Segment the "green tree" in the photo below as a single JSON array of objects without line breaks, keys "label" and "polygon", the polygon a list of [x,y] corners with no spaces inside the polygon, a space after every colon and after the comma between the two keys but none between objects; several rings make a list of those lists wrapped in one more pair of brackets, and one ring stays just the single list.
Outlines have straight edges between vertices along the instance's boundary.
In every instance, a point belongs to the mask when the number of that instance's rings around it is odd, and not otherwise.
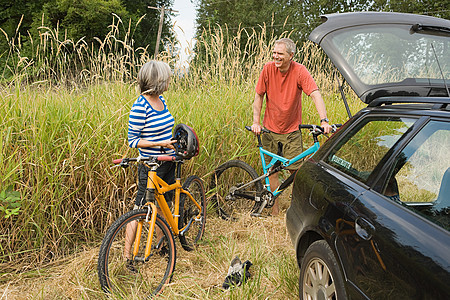
[{"label": "green tree", "polygon": [[448,0],[418,0],[414,1],[406,0],[374,0],[374,7],[379,10],[388,11],[393,11],[397,12],[410,13],[433,16],[446,19],[450,19],[450,13],[449,4]]},{"label": "green tree", "polygon": [[[123,23],[123,31],[127,31],[131,20],[131,33],[136,47],[150,47],[149,51],[153,51],[155,46],[157,37],[161,10],[148,8],[150,7],[166,8],[161,37],[162,41],[173,38],[173,34],[171,30],[171,18],[175,15],[169,10],[173,5],[174,0],[151,0],[145,1],[129,0],[29,0],[3,0],[0,4],[0,27],[9,38],[19,34],[23,37],[25,44],[31,30],[35,32],[37,28],[42,25],[52,28],[59,27],[61,33],[67,31],[68,39],[77,40],[84,37],[87,42],[91,42],[95,36],[101,39],[109,32],[114,14],[120,17]],[[0,38],[0,50],[7,51],[8,47],[6,39]]]},{"label": "green tree", "polygon": [[[279,34],[287,29],[285,23],[287,17],[293,12],[298,5],[296,1],[282,0],[249,0],[245,1],[233,0],[215,1],[217,0],[196,0],[197,14],[196,22],[198,26],[196,35],[200,36],[205,28],[216,25],[227,26],[230,34],[235,34],[240,28],[260,30],[260,26],[266,25],[269,30],[269,34]],[[287,28],[289,31],[289,24],[287,24]],[[289,22],[293,21],[288,19]]]},{"label": "green tree", "polygon": [[34,18],[33,28],[37,28],[42,25],[47,26],[51,28],[55,28],[59,27],[61,32],[67,32],[67,37],[75,41],[84,37],[87,43],[93,42],[94,37],[103,38],[109,31],[108,25],[112,23],[113,17],[113,13],[124,19],[128,18],[128,13],[122,5],[120,0],[54,0],[46,2],[43,6],[42,11],[43,17],[39,18]]},{"label": "green tree", "polygon": [[379,11],[395,11],[429,15],[449,19],[448,0],[419,0],[415,1],[405,0],[376,0],[372,1],[364,0],[304,0],[300,1],[288,0],[193,0],[197,8],[197,39],[201,36],[205,28],[217,26],[227,27],[230,35],[234,35],[239,28],[254,29],[258,31],[265,23],[269,35],[279,36],[284,32],[290,33],[290,37],[300,45],[306,40],[312,30],[321,23],[320,15],[341,12],[366,11],[372,10]]},{"label": "green tree", "polygon": [[331,0],[306,0],[302,1],[282,0],[225,0],[221,1],[213,0],[196,0],[197,12],[197,38],[201,35],[204,28],[217,25],[223,26],[226,24],[232,35],[240,28],[251,28],[257,30],[265,24],[269,35],[279,36],[284,32],[290,33],[291,38],[301,43],[306,40],[309,34],[321,21],[319,16],[328,13],[367,10],[371,8],[372,2],[361,0],[349,0],[345,1]]},{"label": "green tree", "polygon": [[[39,41],[41,32],[38,28],[42,26],[47,27],[54,33],[58,32],[58,40],[63,41],[67,39],[77,42],[82,39],[89,45],[98,46],[94,38],[103,39],[110,32],[113,21],[119,26],[119,34],[115,33],[115,38],[122,40],[127,37],[126,41],[128,45],[132,44],[135,49],[142,47],[152,54],[154,52],[159,26],[161,10],[148,7],[165,8],[160,48],[162,49],[165,41],[174,39],[171,29],[171,19],[174,15],[170,10],[174,0],[149,0],[145,1],[131,0],[30,0],[2,0],[0,4],[0,66],[3,70],[3,77],[7,77],[14,73],[13,69],[20,59],[16,54],[20,53],[19,57],[27,57],[32,59],[34,51],[31,41]],[[172,46],[169,42],[165,46]],[[117,18],[122,21],[117,23]]]},{"label": "green tree", "polygon": [[[159,26],[161,10],[148,7],[165,8],[163,24],[161,36],[161,41],[172,40],[174,36],[171,30],[171,18],[175,15],[170,9],[173,5],[174,0],[156,0],[148,1],[128,0],[122,2],[129,13],[133,24],[137,24],[132,34],[135,43],[135,47],[149,47],[149,52],[154,53]],[[160,49],[162,48],[160,42]]]},{"label": "green tree", "polygon": [[[84,37],[88,43],[92,42],[94,37],[103,38],[109,31],[113,18],[113,14],[117,15],[122,21],[120,31],[124,34],[131,30],[130,34],[136,48],[141,47],[147,48],[150,53],[154,52],[158,31],[161,10],[148,7],[166,8],[164,16],[163,28],[161,36],[161,40],[169,39],[174,36],[170,30],[172,13],[167,9],[173,6],[173,0],[155,0],[147,1],[129,0],[125,1],[117,0],[49,0],[43,7],[43,11],[45,19],[53,28],[59,27],[64,30],[67,30],[70,38],[77,40]],[[41,22],[38,18],[36,21]]]},{"label": "green tree", "polygon": [[29,38],[28,33],[32,25],[34,14],[36,11],[40,11],[45,0],[2,0],[0,3],[0,27],[2,31],[0,34],[0,62],[1,66],[5,65],[11,53],[10,54],[11,47],[9,43],[13,38],[16,44],[19,43],[26,43]]},{"label": "green tree", "polygon": [[[0,28],[10,37],[15,35],[17,30],[22,36],[26,36],[27,32],[30,28],[32,23],[35,12],[41,10],[42,6],[47,0],[2,0],[0,3]],[[21,26],[18,27],[20,21]]]}]

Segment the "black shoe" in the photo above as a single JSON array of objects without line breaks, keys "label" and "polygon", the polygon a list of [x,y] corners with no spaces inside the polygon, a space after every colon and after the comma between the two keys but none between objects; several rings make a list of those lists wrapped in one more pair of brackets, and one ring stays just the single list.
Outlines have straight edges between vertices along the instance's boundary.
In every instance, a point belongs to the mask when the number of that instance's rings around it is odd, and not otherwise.
[{"label": "black shoe", "polygon": [[163,245],[158,252],[159,255],[163,257],[168,255],[169,254],[169,250],[167,246],[165,245]]},{"label": "black shoe", "polygon": [[127,259],[126,264],[126,269],[132,273],[137,274],[135,273],[139,273],[138,272],[134,265],[134,261],[131,259]]},{"label": "black shoe", "polygon": [[232,261],[228,271],[228,273],[222,286],[224,289],[228,289],[231,287],[235,286],[239,286],[243,283],[245,283],[247,279],[249,279],[251,275],[249,271],[249,269],[252,265],[252,263],[248,260],[243,263],[242,263],[240,259],[236,256]]}]

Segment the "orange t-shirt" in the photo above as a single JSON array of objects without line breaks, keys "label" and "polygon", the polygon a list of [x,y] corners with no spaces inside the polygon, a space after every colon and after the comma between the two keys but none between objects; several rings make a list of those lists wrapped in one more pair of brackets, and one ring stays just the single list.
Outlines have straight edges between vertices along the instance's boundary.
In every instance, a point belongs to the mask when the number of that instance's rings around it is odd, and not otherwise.
[{"label": "orange t-shirt", "polygon": [[309,95],[318,88],[314,80],[306,68],[306,67],[296,62],[292,61],[288,70],[286,73],[281,73],[272,61],[264,65],[256,86],[256,92],[260,95],[266,94],[266,108],[263,121],[264,127],[273,132],[283,134],[292,132],[298,130],[298,125],[301,124],[302,114],[301,116],[302,108],[301,103],[302,91]]}]

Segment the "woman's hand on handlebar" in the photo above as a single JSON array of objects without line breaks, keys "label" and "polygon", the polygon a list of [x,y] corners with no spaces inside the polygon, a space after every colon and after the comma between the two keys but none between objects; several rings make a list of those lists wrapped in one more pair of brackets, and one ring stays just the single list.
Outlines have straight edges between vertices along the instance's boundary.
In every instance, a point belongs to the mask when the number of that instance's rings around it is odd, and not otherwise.
[{"label": "woman's hand on handlebar", "polygon": [[137,145],[138,149],[139,148],[160,147],[167,148],[174,150],[176,150],[173,144],[177,142],[177,140],[167,140],[155,142],[149,141],[142,139],[140,139]]}]

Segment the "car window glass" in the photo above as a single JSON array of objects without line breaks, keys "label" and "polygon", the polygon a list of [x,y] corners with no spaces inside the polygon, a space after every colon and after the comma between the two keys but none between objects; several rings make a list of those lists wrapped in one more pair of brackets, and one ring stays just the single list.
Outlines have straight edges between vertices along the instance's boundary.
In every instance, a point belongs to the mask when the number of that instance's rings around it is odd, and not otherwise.
[{"label": "car window glass", "polygon": [[[448,213],[450,209],[450,122],[431,121],[424,127],[404,149],[396,159],[392,174],[386,188],[385,195],[392,197],[397,194],[399,198],[393,198],[413,209],[419,211],[433,221],[448,229],[449,229],[450,217]],[[391,182],[396,182],[397,190],[395,193],[395,184]]]},{"label": "car window glass", "polygon": [[381,117],[379,118],[368,118],[349,133],[344,140],[339,143],[331,152],[327,157],[326,162],[349,175],[361,181],[366,182],[371,173],[380,161],[392,147],[414,123],[415,119]]},{"label": "car window glass", "polygon": [[442,36],[419,33],[412,33],[409,25],[395,27],[378,25],[356,27],[352,30],[347,29],[334,33],[333,43],[360,80],[366,84],[372,85],[390,82],[401,82],[405,80],[425,81],[429,83],[443,83],[439,63],[448,80],[450,64],[450,56],[448,52],[450,41],[447,36]]}]

